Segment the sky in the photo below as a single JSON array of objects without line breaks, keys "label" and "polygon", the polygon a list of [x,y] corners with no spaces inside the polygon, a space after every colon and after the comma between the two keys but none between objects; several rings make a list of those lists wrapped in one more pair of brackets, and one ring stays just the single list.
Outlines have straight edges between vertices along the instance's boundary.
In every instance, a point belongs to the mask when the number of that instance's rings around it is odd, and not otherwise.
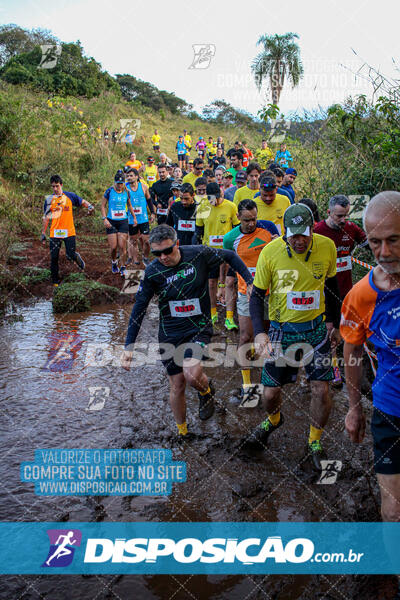
[{"label": "sky", "polygon": [[[354,75],[365,61],[391,77],[395,74],[392,60],[400,55],[400,39],[397,20],[398,0],[382,0],[382,7],[372,0],[323,0],[285,1],[274,4],[260,0],[234,2],[202,0],[198,2],[133,0],[129,2],[120,0],[2,0],[0,4],[0,24],[13,23],[28,29],[39,27],[50,29],[56,37],[67,42],[80,40],[88,56],[93,56],[111,75],[127,73],[174,93],[193,105],[196,111],[216,99],[223,99],[234,106],[254,114],[266,103],[265,90],[260,93],[255,86],[250,66],[258,52],[257,41],[260,36],[293,32],[300,36],[298,42],[304,67],[304,79],[294,90],[287,84],[281,96],[280,107],[284,114],[325,107],[360,93],[371,95],[372,89],[368,82]],[[210,50],[210,59],[197,62],[201,47]]]}]

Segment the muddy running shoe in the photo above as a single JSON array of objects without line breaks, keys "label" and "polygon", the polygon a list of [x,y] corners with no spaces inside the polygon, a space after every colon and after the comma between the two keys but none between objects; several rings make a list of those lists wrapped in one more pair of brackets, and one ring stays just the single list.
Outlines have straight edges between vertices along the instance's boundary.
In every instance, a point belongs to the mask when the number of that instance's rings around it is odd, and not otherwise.
[{"label": "muddy running shoe", "polygon": [[218,314],[214,314],[216,315],[212,315],[211,319],[212,323],[212,325],[216,324],[218,321]]},{"label": "muddy running shoe", "polygon": [[198,393],[199,401],[199,418],[202,420],[207,420],[213,415],[215,408],[214,398],[215,394],[215,389],[210,379],[209,384],[211,392],[205,395]]},{"label": "muddy running shoe", "polygon": [[334,378],[331,383],[332,387],[336,389],[340,389],[343,387],[343,383],[339,367],[335,366],[336,367],[333,367]]},{"label": "muddy running shoe", "polygon": [[271,433],[277,429],[283,424],[284,420],[283,415],[281,414],[279,423],[273,426],[268,417],[243,441],[243,447],[254,450],[264,450],[266,447],[268,439]]},{"label": "muddy running shoe", "polygon": [[321,464],[321,460],[326,460],[327,458],[326,452],[323,449],[319,440],[314,440],[311,444],[307,444],[306,452],[311,459],[314,467],[318,471],[322,470]]},{"label": "muddy running shoe", "polygon": [[186,443],[188,443],[194,440],[196,436],[195,435],[195,434],[189,431],[188,432],[186,435],[182,435],[180,434],[176,435],[175,440],[174,440],[176,444],[182,445]]},{"label": "muddy running shoe", "polygon": [[238,329],[238,327],[234,321],[233,319],[226,318],[225,321],[225,328],[229,330]]},{"label": "muddy running shoe", "polygon": [[81,270],[84,270],[85,268],[85,262],[82,258],[80,254],[77,252],[75,252],[76,258],[77,259],[75,259],[78,266]]},{"label": "muddy running shoe", "polygon": [[113,274],[118,274],[119,272],[119,268],[117,262],[118,261],[112,261],[112,265],[111,269]]},{"label": "muddy running shoe", "polygon": [[121,266],[120,269],[120,274],[122,278],[125,278],[126,271],[126,267],[125,266]]}]

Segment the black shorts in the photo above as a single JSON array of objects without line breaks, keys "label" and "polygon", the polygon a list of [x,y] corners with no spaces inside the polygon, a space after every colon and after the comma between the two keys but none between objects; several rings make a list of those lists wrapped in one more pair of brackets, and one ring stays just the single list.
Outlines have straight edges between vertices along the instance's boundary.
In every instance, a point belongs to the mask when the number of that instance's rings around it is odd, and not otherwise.
[{"label": "black shorts", "polygon": [[149,222],[147,221],[148,222],[137,224],[139,225],[134,226],[133,224],[129,224],[129,235],[132,236],[137,235],[140,231],[140,234],[147,235],[148,235],[150,231]]},{"label": "black shorts", "polygon": [[235,271],[229,266],[226,276],[229,277],[233,277],[237,279],[237,275],[236,271]]},{"label": "black shorts", "polygon": [[159,343],[172,344],[175,348],[172,358],[170,351],[166,360],[161,359],[164,367],[165,367],[169,376],[175,375],[183,372],[183,360],[186,359],[193,358],[199,360],[209,360],[207,346],[210,342],[211,336],[206,333],[198,332],[190,337],[178,341],[172,340],[165,340]]},{"label": "black shorts", "polygon": [[115,233],[127,234],[129,230],[128,225],[128,220],[127,218],[125,219],[108,219],[108,220],[112,226],[113,227],[107,228],[106,226],[106,233],[109,234],[117,234]]},{"label": "black shorts", "polygon": [[153,151],[154,150],[156,151],[160,149],[160,146],[158,145],[154,145],[153,147]]},{"label": "black shorts", "polygon": [[307,380],[328,381],[333,380],[333,374],[330,341],[326,327],[325,322],[321,321],[314,329],[300,332],[287,332],[271,326],[268,333],[270,344],[270,357],[266,359],[262,372],[261,383],[267,387],[281,387],[286,384],[295,383],[299,367],[304,364]]},{"label": "black shorts", "polygon": [[391,475],[400,474],[400,417],[388,414],[376,408],[374,408],[371,424],[371,432],[373,437],[374,457],[374,466],[376,473]]},{"label": "black shorts", "polygon": [[184,161],[186,156],[186,154],[178,154],[177,156],[178,162],[180,161]]}]

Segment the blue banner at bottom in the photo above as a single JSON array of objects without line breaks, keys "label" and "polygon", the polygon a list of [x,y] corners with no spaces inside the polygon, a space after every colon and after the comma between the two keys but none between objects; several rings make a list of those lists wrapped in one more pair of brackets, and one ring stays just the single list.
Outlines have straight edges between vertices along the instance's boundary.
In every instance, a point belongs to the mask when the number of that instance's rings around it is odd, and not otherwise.
[{"label": "blue banner at bottom", "polygon": [[240,523],[236,522],[172,523],[155,522],[107,523],[69,522],[18,523],[2,522],[0,526],[0,570],[2,574],[256,574],[393,574],[400,573],[400,554],[397,549],[400,536],[400,523]]}]

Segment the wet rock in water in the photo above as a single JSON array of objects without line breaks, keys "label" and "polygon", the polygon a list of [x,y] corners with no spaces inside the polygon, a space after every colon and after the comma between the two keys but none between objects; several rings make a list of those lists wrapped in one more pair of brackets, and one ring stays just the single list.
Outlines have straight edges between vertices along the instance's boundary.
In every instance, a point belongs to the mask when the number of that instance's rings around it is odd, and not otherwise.
[{"label": "wet rock in water", "polygon": [[96,305],[100,304],[113,302],[120,294],[120,290],[115,287],[109,286],[96,281],[88,280],[83,273],[73,273],[68,276],[61,285],[55,288],[53,295],[53,310],[56,312],[82,312],[89,311],[92,305]]}]

